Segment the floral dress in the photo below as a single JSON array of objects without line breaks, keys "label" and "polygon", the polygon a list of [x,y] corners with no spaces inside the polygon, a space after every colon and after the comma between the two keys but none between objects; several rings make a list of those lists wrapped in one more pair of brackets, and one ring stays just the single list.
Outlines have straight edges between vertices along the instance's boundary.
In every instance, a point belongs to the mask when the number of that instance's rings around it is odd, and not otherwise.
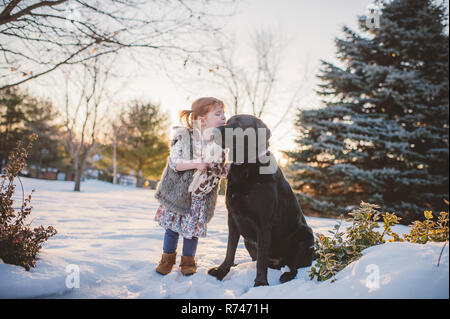
[{"label": "floral dress", "polygon": [[[170,229],[188,239],[195,237],[206,237],[207,232],[206,211],[206,197],[202,195],[200,196],[192,196],[190,213],[186,215],[181,215],[164,207],[162,204],[158,207],[154,220],[160,223],[158,224],[165,229]],[[182,153],[182,142],[180,139],[172,146],[168,161],[168,165],[175,170],[176,164],[183,160]],[[202,150],[206,147],[207,143],[212,143],[212,141],[201,140],[194,137],[193,142],[194,158],[201,157]]]}]

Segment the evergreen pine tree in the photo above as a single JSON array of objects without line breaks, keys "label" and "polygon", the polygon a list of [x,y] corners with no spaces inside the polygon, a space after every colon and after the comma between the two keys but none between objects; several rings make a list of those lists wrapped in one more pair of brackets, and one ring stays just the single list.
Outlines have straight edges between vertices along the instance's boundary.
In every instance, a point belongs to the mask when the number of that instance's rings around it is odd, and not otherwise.
[{"label": "evergreen pine tree", "polygon": [[0,173],[2,168],[6,166],[8,159],[8,155],[14,148],[17,141],[23,139],[23,133],[21,126],[25,119],[25,115],[21,108],[22,104],[26,97],[26,95],[21,92],[16,88],[8,88],[0,96]]},{"label": "evergreen pine tree", "polygon": [[61,124],[57,124],[58,118],[58,113],[50,101],[36,98],[29,96],[24,102],[23,107],[23,111],[25,115],[25,120],[23,124],[24,135],[29,135],[33,133],[37,134],[38,138],[31,148],[28,163],[36,168],[36,177],[41,178],[41,170],[46,170],[49,168],[58,169],[67,172],[71,168],[69,163],[70,159],[63,146],[60,140],[61,133]]},{"label": "evergreen pine tree", "polygon": [[33,133],[37,134],[38,139],[33,145],[27,160],[27,164],[35,166],[37,170],[37,177],[40,177],[40,169],[50,167],[65,170],[67,169],[64,163],[67,156],[60,148],[61,144],[58,139],[60,130],[60,126],[55,123],[58,115],[51,102],[34,97],[26,91],[15,88],[8,88],[0,97],[0,170],[7,162],[9,153],[13,151],[17,141],[22,140]]},{"label": "evergreen pine tree", "polygon": [[127,111],[121,115],[121,125],[124,127],[122,140],[117,149],[117,160],[122,169],[128,169],[135,173],[137,180],[137,187],[142,187],[144,182],[144,178],[158,178],[163,171],[169,151],[166,134],[168,123],[168,119],[167,114],[163,113],[159,106],[149,103],[143,104],[135,102]]},{"label": "evergreen pine tree", "polygon": [[366,24],[366,15],[358,18],[361,35],[347,27],[342,28],[346,37],[336,39],[337,56],[344,66],[340,67],[323,60],[319,77],[322,81],[317,92],[322,96],[326,107],[310,110],[299,110],[296,125],[299,135],[297,140],[299,151],[285,153],[294,160],[294,188],[300,191],[299,200],[307,212],[325,215],[345,213],[362,201],[378,204],[384,211],[394,212],[403,217],[403,222],[421,218],[424,210],[440,211],[446,207],[443,199],[448,199],[449,187],[449,124],[448,36],[445,32],[447,18],[445,6],[429,0],[395,0],[377,4],[381,6],[379,28],[372,28]]}]

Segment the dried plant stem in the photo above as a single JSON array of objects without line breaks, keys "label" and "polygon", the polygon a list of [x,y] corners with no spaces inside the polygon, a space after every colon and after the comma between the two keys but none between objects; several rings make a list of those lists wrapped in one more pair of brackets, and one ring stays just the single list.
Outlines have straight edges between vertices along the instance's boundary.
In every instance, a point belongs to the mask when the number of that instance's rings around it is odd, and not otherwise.
[{"label": "dried plant stem", "polygon": [[443,251],[445,248],[447,244],[447,240],[441,250],[438,261],[437,267],[439,267],[440,261]]}]

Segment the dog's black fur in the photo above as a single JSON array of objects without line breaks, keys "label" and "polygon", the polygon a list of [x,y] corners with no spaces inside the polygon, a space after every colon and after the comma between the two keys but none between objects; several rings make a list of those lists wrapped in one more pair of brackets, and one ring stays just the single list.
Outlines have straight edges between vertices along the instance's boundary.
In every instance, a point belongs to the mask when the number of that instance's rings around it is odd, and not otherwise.
[{"label": "dog's black fur", "polygon": [[[226,205],[228,212],[228,225],[229,231],[226,257],[220,266],[209,269],[208,273],[220,280],[224,278],[234,264],[235,253],[241,235],[244,239],[244,243],[253,261],[257,261],[257,272],[255,280],[255,286],[267,285],[267,267],[278,269],[287,265],[291,271],[284,273],[280,278],[281,282],[289,281],[297,276],[297,268],[311,266],[314,254],[314,237],[311,228],[307,225],[304,215],[292,190],[278,166],[274,174],[261,174],[259,168],[265,165],[257,159],[255,164],[245,154],[244,163],[239,165],[232,164],[228,177],[226,200]],[[250,115],[235,115],[228,120],[225,126],[216,128],[221,132],[222,140],[222,147],[234,148],[234,162],[236,158],[235,140],[232,145],[225,145],[225,128],[257,128],[261,127],[267,130],[267,148],[271,133],[269,128],[257,117]],[[244,144],[246,151],[248,144],[248,138]],[[273,156],[269,150],[265,155]]]}]

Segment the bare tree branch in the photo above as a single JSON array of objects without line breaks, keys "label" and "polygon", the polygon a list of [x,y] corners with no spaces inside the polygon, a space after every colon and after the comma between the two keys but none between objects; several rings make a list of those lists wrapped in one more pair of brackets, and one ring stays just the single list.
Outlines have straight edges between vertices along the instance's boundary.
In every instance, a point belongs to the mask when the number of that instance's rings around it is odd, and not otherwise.
[{"label": "bare tree branch", "polygon": [[[82,74],[78,75],[71,66],[70,73],[66,72],[65,107],[65,134],[62,140],[67,150],[71,156],[75,175],[75,185],[74,190],[79,192],[81,179],[83,173],[87,165],[98,146],[98,138],[99,132],[97,128],[100,122],[99,115],[100,108],[106,107],[104,101],[109,83],[111,66],[115,62],[112,58],[107,65],[102,65],[100,59],[95,59],[91,62],[85,62],[81,67]],[[77,97],[71,97],[69,92],[73,92]],[[75,101],[74,107],[71,107]]]},{"label": "bare tree branch", "polygon": [[39,1],[25,0],[0,1],[0,80],[0,90],[15,86],[49,73],[66,64],[78,64],[91,59],[125,50],[148,49],[153,55],[155,60],[160,58],[201,54],[207,51],[204,47],[211,33],[220,32],[222,22],[234,13],[229,13],[237,4],[232,0],[199,1],[193,0],[170,0],[136,1],[106,0],[95,2],[80,0]]},{"label": "bare tree branch", "polygon": [[[21,1],[19,0],[15,0],[10,3],[10,6],[12,3],[12,8],[8,8],[9,6],[6,7],[4,11],[0,14],[0,25],[2,25],[12,21],[14,21],[23,16],[31,13],[32,10],[42,7],[48,6],[52,6],[60,4],[65,2],[68,0],[50,1],[44,1],[36,3],[22,10],[15,14],[11,15],[10,14],[11,10]],[[16,4],[13,3],[15,2]]]},{"label": "bare tree branch", "polygon": [[3,17],[10,16],[11,11],[14,9],[21,0],[14,0],[10,2],[0,14],[0,22],[2,18],[3,20]]},{"label": "bare tree branch", "polygon": [[[203,69],[210,70],[211,77],[202,77],[201,82],[204,78],[208,83],[224,90],[223,98],[227,105],[231,107],[231,115],[242,113],[249,113],[270,122],[269,126],[273,134],[271,145],[285,146],[287,141],[283,141],[290,132],[294,113],[301,105],[305,103],[312,89],[311,75],[315,73],[309,71],[308,61],[298,62],[302,69],[297,72],[296,80],[286,86],[286,79],[282,79],[281,64],[284,50],[288,41],[284,39],[282,33],[268,30],[259,30],[254,33],[250,43],[250,55],[242,46],[238,45],[235,36],[228,39],[221,38],[218,46],[222,48],[205,60],[213,62],[203,64]],[[245,55],[237,49],[245,50]]]}]

